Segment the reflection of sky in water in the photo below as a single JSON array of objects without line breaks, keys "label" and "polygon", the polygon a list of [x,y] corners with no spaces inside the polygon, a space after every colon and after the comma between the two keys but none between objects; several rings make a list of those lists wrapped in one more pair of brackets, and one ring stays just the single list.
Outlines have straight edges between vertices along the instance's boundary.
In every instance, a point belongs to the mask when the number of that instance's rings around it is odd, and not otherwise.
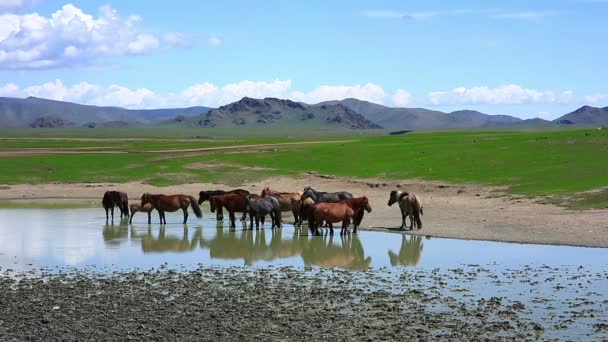
[{"label": "reflection of sky in water", "polygon": [[[268,228],[261,231],[245,231],[239,226],[236,231],[218,227],[212,215],[206,213],[205,219],[198,221],[192,219],[186,230],[182,224],[169,224],[162,230],[157,223],[146,225],[146,215],[141,213],[134,218],[135,225],[116,224],[106,226],[102,209],[41,210],[35,209],[1,209],[0,214],[0,266],[17,270],[40,266],[80,266],[94,265],[112,268],[153,267],[163,264],[194,266],[199,265],[280,265],[365,268],[392,267],[453,268],[465,264],[486,265],[496,263],[496,267],[505,268],[526,265],[581,265],[599,270],[608,263],[608,253],[606,249],[532,245],[418,237],[400,234],[362,231],[358,236],[310,237],[296,234],[292,226],[287,225],[280,231],[273,231]],[[168,213],[169,222],[180,222],[181,213]]]}]

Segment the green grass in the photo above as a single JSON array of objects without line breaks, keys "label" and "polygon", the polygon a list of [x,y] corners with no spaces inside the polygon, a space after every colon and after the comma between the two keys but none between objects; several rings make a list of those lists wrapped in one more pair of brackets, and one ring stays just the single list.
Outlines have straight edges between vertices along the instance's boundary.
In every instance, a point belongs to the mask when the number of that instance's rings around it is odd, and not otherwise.
[{"label": "green grass", "polygon": [[[524,132],[489,131],[422,133],[393,136],[325,136],[321,139],[310,137],[311,140],[352,139],[348,142],[266,148],[262,153],[236,153],[225,151],[186,156],[180,153],[168,154],[140,152],[165,149],[299,141],[303,139],[260,137],[210,141],[128,141],[94,142],[98,145],[131,150],[129,154],[90,154],[4,157],[0,158],[3,166],[0,175],[0,184],[48,182],[122,182],[141,180],[154,185],[199,182],[222,182],[236,186],[246,180],[253,181],[273,175],[297,175],[304,171],[311,171],[323,174],[368,178],[400,179],[413,178],[461,183],[469,182],[508,187],[508,192],[529,196],[552,196],[563,205],[575,208],[594,208],[608,206],[607,192],[584,192],[608,186],[608,134],[606,130],[570,130],[566,131]],[[0,140],[0,148],[45,147],[48,141],[32,139],[27,141]],[[205,168],[186,167],[195,163],[216,163],[224,166]],[[82,142],[60,141],[56,146],[77,147]],[[268,168],[268,170],[248,170],[233,165]],[[579,193],[570,201],[562,201],[570,193]]]}]

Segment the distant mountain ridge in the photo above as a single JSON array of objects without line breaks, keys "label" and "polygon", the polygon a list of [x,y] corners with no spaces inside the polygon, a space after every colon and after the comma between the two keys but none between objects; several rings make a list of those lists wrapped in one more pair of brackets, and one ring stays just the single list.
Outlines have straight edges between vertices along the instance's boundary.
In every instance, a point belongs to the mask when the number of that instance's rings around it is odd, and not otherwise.
[{"label": "distant mountain ridge", "polygon": [[53,128],[58,127],[128,127],[135,124],[149,124],[214,128],[215,127],[241,127],[278,129],[319,128],[348,129],[374,129],[383,128],[395,130],[448,129],[456,129],[502,127],[531,127],[572,124],[577,125],[608,125],[608,107],[603,108],[588,106],[584,106],[553,121],[549,121],[538,118],[524,120],[508,115],[490,115],[472,110],[461,110],[447,113],[423,108],[394,108],[352,98],[337,101],[328,101],[316,104],[308,104],[275,98],[257,99],[246,97],[215,109],[201,106],[178,108],[136,110],[117,107],[101,107],[30,97],[24,99],[0,97],[0,128],[19,127]]},{"label": "distant mountain ridge", "polygon": [[[342,104],[350,108],[386,128],[411,130],[430,129],[469,128],[474,128],[517,125],[525,120],[507,115],[490,115],[471,110],[462,110],[449,113],[421,108],[396,108],[388,107],[356,99],[350,98],[339,101],[329,101],[320,103],[312,106],[318,106],[326,104]],[[551,124],[549,121],[543,122],[535,121],[535,124]]]},{"label": "distant mountain ridge", "polygon": [[601,108],[597,107],[588,106],[584,106],[574,111],[552,121],[559,124],[572,124],[595,125],[608,125],[608,107]]},{"label": "distant mountain ridge", "polygon": [[342,104],[315,106],[308,106],[294,101],[274,98],[256,99],[245,97],[240,100],[209,111],[201,115],[194,124],[198,126],[211,128],[220,127],[251,127],[270,126],[287,128],[291,127],[296,128],[300,126],[329,127],[349,129],[378,129],[382,127]]},{"label": "distant mountain ridge", "polygon": [[209,110],[209,108],[200,106],[184,108],[179,108],[136,110],[117,107],[104,107],[84,105],[74,103],[30,97],[24,99],[0,97],[0,127],[24,127],[35,125],[37,120],[41,118],[54,119],[60,119],[67,123],[73,123],[69,126],[80,126],[86,124],[101,124],[111,122],[124,122],[130,124],[141,123],[146,124],[159,122],[180,115],[191,116],[198,115]]}]

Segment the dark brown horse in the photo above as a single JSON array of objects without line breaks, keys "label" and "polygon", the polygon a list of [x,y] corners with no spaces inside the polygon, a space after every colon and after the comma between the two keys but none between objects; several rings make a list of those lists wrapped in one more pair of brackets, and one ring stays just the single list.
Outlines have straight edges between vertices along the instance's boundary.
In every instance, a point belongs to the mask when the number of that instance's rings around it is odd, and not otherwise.
[{"label": "dark brown horse", "polygon": [[193,196],[179,194],[166,196],[166,195],[159,194],[153,195],[154,194],[144,193],[141,198],[141,205],[143,206],[147,203],[151,203],[154,208],[159,212],[160,224],[166,224],[165,212],[174,212],[180,209],[182,209],[184,216],[183,224],[186,224],[188,217],[188,207],[190,206],[198,218],[202,218],[202,213],[200,208]]},{"label": "dark brown horse", "polygon": [[126,193],[117,191],[105,191],[102,201],[102,204],[105,210],[106,216],[106,222],[108,219],[108,210],[112,210],[111,211],[112,222],[114,218],[114,207],[119,207],[121,214],[121,220],[123,216],[129,217],[129,210],[128,197]]},{"label": "dark brown horse", "polygon": [[[230,227],[236,227],[235,222],[235,217],[234,213],[239,212],[243,213],[241,220],[245,221],[246,217],[246,197],[248,196],[237,194],[223,194],[225,195],[211,196],[209,200],[211,213],[224,208],[229,212]],[[254,194],[250,195],[253,198],[259,198],[259,196]]]},{"label": "dark brown horse", "polygon": [[[231,194],[250,195],[249,191],[241,189],[235,189],[227,191],[221,190],[207,190],[199,192],[199,196],[198,203],[200,205],[204,202],[209,200],[213,196],[217,196],[227,194]],[[217,221],[223,220],[223,211],[221,207],[216,211],[216,217]]]},{"label": "dark brown horse", "polygon": [[[314,218],[314,233],[318,235],[319,223],[324,221],[332,223],[342,222],[342,225],[340,235],[348,233],[348,226],[362,209],[370,213],[372,209],[366,196],[357,198],[348,199],[333,203],[317,203],[312,210],[312,214]],[[333,228],[330,224],[330,234],[333,235]],[[355,226],[353,233],[356,233],[357,227]]]}]

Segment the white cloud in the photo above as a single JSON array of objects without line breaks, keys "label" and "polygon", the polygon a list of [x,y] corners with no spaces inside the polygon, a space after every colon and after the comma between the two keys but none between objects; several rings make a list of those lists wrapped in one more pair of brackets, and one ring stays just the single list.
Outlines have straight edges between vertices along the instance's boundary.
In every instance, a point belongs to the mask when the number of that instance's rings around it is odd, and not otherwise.
[{"label": "white cloud", "polygon": [[386,10],[367,11],[363,13],[364,16],[378,18],[393,19],[416,20],[423,20],[441,16],[451,16],[456,15],[465,14],[470,12],[470,10],[462,9],[457,9],[453,10],[431,11],[416,11],[410,12],[406,11]]},{"label": "white cloud", "polygon": [[290,98],[307,103],[317,103],[330,100],[342,100],[348,98],[356,98],[362,100],[380,104],[383,104],[386,94],[383,88],[373,83],[368,83],[364,85],[345,86],[345,85],[336,86],[324,85],[308,92],[295,91],[290,94]]},{"label": "white cloud", "polygon": [[435,105],[450,105],[465,104],[469,105],[478,104],[518,104],[541,103],[567,103],[571,101],[574,95],[570,89],[557,94],[553,91],[541,91],[522,87],[518,85],[511,84],[500,86],[496,88],[491,88],[484,86],[480,86],[468,88],[462,87],[455,88],[450,91],[436,91],[427,93],[427,98],[430,104]]},{"label": "white cloud", "polygon": [[490,18],[495,19],[509,19],[516,20],[533,21],[537,21],[547,17],[556,15],[559,13],[556,11],[521,11],[517,12],[506,12],[495,14],[490,16]]},{"label": "white cloud", "polygon": [[223,39],[220,37],[215,35],[211,35],[208,39],[208,44],[212,46],[217,46],[222,44],[223,43]]},{"label": "white cloud", "polygon": [[101,57],[144,54],[159,50],[164,47],[183,46],[185,38],[178,33],[170,33],[160,36],[145,32],[140,27],[142,18],[136,15],[123,17],[115,10],[108,6],[101,6],[97,17],[86,13],[72,4],[67,4],[47,18],[36,13],[23,15],[15,14],[0,14],[0,64],[0,68],[13,69],[26,69],[49,68],[88,64],[92,64]]},{"label": "white cloud", "polygon": [[31,7],[33,5],[34,1],[35,0],[1,0],[0,3],[0,13],[7,12],[12,12],[20,10]]},{"label": "white cloud", "polygon": [[401,89],[397,89],[393,95],[392,100],[392,104],[397,107],[404,107],[410,104],[412,96],[413,95],[409,92],[405,90]]},{"label": "white cloud", "polygon": [[588,95],[584,97],[585,103],[598,106],[599,105],[604,106],[608,106],[608,94],[604,94],[596,93],[598,94],[594,94]]}]

